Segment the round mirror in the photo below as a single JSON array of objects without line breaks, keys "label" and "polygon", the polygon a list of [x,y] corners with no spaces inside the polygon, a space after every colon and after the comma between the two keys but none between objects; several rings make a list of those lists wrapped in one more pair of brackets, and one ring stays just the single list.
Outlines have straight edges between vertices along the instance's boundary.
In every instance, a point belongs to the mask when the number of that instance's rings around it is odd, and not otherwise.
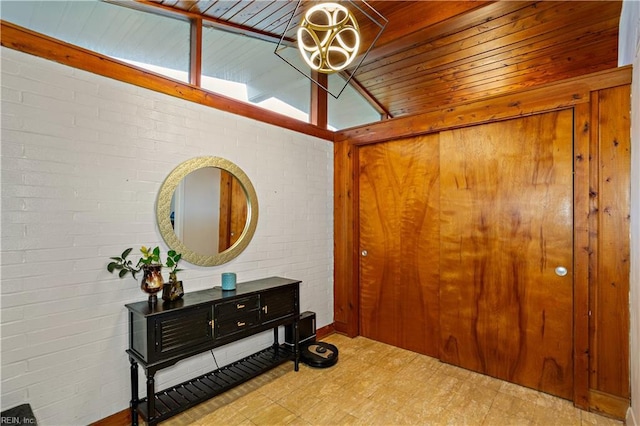
[{"label": "round mirror", "polygon": [[246,247],[254,235],[258,218],[258,203],[254,188],[246,174],[234,163],[218,157],[198,157],[186,161],[177,166],[167,177],[160,188],[156,209],[157,221],[162,237],[170,248],[182,254],[184,260],[196,265],[213,266],[225,263],[238,256]]}]

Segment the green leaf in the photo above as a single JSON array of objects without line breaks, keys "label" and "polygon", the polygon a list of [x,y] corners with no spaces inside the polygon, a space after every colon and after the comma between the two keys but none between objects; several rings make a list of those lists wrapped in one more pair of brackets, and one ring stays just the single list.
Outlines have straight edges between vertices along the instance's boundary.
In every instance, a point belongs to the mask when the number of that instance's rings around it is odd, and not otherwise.
[{"label": "green leaf", "polygon": [[175,260],[176,264],[178,263],[182,256],[182,254],[176,254],[178,255],[174,257],[174,262]]},{"label": "green leaf", "polygon": [[113,273],[114,269],[118,266],[118,264],[114,262],[112,262],[108,264],[107,269],[110,273]]},{"label": "green leaf", "polygon": [[124,259],[127,257],[132,250],[132,248],[129,248],[127,249],[122,253],[121,258]]},{"label": "green leaf", "polygon": [[170,268],[174,266],[175,264],[171,258],[168,258],[166,264],[166,266]]},{"label": "green leaf", "polygon": [[176,256],[176,251],[174,250],[169,250],[168,252],[168,256],[172,258]]},{"label": "green leaf", "polygon": [[128,270],[124,269],[122,269],[119,273],[119,277],[122,278],[127,274]]}]

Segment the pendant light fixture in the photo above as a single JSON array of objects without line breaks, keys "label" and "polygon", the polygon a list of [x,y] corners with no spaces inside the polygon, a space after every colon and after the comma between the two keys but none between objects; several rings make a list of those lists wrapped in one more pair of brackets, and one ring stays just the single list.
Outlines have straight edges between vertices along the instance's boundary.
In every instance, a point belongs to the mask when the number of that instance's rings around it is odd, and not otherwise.
[{"label": "pendant light fixture", "polygon": [[330,74],[341,71],[349,66],[357,56],[360,45],[360,34],[358,24],[353,14],[345,7],[337,3],[322,3],[311,8],[305,13],[304,17],[297,30],[297,41],[299,50],[304,60],[311,69],[323,73]]},{"label": "pendant light fixture", "polygon": [[[298,71],[337,99],[358,69],[386,26],[388,21],[365,1],[338,0],[334,1],[318,1],[300,0],[291,15],[274,53]],[[339,74],[341,78],[331,76],[324,84],[319,81],[318,73],[330,75]],[[362,31],[365,25],[367,29],[365,38]]]}]

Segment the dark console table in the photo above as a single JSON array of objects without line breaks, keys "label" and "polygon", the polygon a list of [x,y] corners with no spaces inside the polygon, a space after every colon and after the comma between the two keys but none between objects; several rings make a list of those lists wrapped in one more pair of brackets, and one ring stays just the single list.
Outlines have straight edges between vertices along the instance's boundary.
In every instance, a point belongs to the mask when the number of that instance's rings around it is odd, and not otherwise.
[{"label": "dark console table", "polygon": [[[298,372],[299,362],[298,334],[299,306],[299,281],[277,277],[263,279],[238,284],[235,291],[222,291],[219,287],[185,294],[181,300],[150,305],[147,301],[125,305],[129,311],[129,348],[127,352],[131,366],[131,412],[132,424],[137,425],[139,415],[149,424],[153,425],[257,376],[287,361],[294,360],[294,369]],[[274,340],[272,345],[238,361],[162,391],[156,392],[154,378],[156,372],[186,358],[244,338],[273,328]],[[278,343],[278,327],[292,324],[295,336],[293,351]],[[145,369],[147,396],[139,400],[138,391],[138,363]]]}]

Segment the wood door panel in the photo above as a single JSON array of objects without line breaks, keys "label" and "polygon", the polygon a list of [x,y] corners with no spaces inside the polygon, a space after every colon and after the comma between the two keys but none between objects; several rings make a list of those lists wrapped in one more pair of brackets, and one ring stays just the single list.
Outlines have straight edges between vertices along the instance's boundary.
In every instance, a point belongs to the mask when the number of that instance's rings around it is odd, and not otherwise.
[{"label": "wood door panel", "polygon": [[437,134],[361,147],[359,153],[360,250],[366,250],[367,255],[360,257],[360,335],[431,356],[437,356],[439,341],[438,300],[439,232],[438,207],[439,195],[438,186],[439,164]]},{"label": "wood door panel", "polygon": [[[595,390],[628,399],[630,395],[629,372],[629,309],[629,271],[630,241],[629,236],[630,206],[630,121],[629,110],[630,88],[629,85],[598,91],[598,120],[601,124],[598,134],[597,147],[593,167],[597,168],[599,173],[594,173],[591,220],[592,220],[591,252],[592,299],[590,308],[593,314],[591,318],[591,369],[590,386]],[[624,418],[627,403],[623,405],[623,409],[619,410]]]},{"label": "wood door panel", "polygon": [[[572,167],[573,113],[569,110],[517,119],[440,133],[441,173],[440,323],[442,340],[441,359],[460,366],[570,399],[573,388],[572,338],[573,286],[573,222]],[[560,265],[569,270],[563,278],[556,275],[555,268]]]}]

